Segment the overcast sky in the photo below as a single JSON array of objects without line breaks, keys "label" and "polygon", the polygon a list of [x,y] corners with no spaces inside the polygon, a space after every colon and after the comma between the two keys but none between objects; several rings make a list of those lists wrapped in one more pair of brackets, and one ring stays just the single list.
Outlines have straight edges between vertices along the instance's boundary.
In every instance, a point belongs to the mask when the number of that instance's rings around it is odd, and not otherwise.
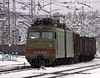
[{"label": "overcast sky", "polygon": [[[84,7],[84,11],[91,11],[89,10],[94,11],[99,10],[100,12],[100,0],[38,0],[34,0],[36,1],[36,5],[38,5],[38,2],[41,6],[45,5],[47,6],[42,7],[43,10],[40,9],[40,5],[39,8],[38,10],[37,10],[39,14],[46,13],[47,15],[49,11],[50,12],[51,9],[52,13],[58,12],[61,13],[67,13],[69,11],[75,11],[73,10],[77,9],[77,11],[83,10],[83,6]],[[30,8],[26,7],[27,9],[24,8],[24,11],[22,7],[23,7],[23,4],[19,3],[21,2],[24,3],[22,2],[26,2],[24,5],[27,5],[30,3],[28,2],[32,0],[15,0],[16,2],[16,11],[27,13],[28,13],[29,9]],[[50,1],[51,1],[51,7],[50,9],[50,5],[46,5],[49,4]],[[13,7],[11,6],[10,6],[11,8]]]}]

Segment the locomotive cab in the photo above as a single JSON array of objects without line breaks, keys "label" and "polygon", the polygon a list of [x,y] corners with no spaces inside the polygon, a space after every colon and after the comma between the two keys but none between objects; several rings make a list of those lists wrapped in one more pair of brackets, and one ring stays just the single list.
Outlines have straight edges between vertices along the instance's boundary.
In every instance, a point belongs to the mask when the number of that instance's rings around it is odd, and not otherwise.
[{"label": "locomotive cab", "polygon": [[56,54],[56,36],[55,31],[51,29],[51,30],[44,29],[47,27],[41,27],[44,28],[40,30],[42,31],[38,30],[38,29],[36,26],[34,29],[33,27],[31,31],[30,28],[27,35],[27,44],[26,48],[27,46],[26,51],[26,58],[30,61],[31,65],[35,66],[33,65],[39,66],[43,63],[45,64],[43,65],[48,65],[52,63],[52,61],[54,61],[56,57],[55,58]]}]

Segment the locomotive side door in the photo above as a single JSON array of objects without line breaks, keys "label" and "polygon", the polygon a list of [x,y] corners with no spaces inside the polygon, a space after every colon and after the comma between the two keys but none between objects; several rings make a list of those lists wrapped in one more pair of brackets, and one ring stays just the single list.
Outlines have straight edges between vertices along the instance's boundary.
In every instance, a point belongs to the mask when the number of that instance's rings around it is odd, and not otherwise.
[{"label": "locomotive side door", "polygon": [[73,36],[73,32],[69,30],[66,30],[66,57],[74,57],[74,43]]}]

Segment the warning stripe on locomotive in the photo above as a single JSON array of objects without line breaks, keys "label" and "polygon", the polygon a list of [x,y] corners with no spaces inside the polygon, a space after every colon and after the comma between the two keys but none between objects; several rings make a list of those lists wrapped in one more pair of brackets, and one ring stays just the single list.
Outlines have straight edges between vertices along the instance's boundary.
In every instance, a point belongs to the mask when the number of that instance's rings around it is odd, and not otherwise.
[{"label": "warning stripe on locomotive", "polygon": [[25,49],[30,50],[38,50],[36,49],[41,50],[56,50],[56,48],[54,47],[28,47]]},{"label": "warning stripe on locomotive", "polygon": [[40,55],[47,56],[56,56],[56,54],[24,54],[27,56],[36,56]]},{"label": "warning stripe on locomotive", "polygon": [[56,39],[27,39],[27,41],[56,41]]}]

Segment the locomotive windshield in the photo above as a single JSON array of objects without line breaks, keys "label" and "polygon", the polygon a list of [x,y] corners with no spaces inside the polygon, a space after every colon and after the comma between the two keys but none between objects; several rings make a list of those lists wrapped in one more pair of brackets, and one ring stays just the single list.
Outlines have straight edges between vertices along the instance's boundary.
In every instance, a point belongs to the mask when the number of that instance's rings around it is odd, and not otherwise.
[{"label": "locomotive windshield", "polygon": [[42,39],[52,39],[53,37],[53,33],[51,32],[42,32]]},{"label": "locomotive windshield", "polygon": [[29,38],[34,39],[38,39],[40,37],[40,33],[38,32],[30,32],[29,34]]},{"label": "locomotive windshield", "polygon": [[38,38],[47,39],[52,39],[53,37],[53,33],[51,32],[30,32],[29,34],[29,38],[34,39],[40,39]]}]

